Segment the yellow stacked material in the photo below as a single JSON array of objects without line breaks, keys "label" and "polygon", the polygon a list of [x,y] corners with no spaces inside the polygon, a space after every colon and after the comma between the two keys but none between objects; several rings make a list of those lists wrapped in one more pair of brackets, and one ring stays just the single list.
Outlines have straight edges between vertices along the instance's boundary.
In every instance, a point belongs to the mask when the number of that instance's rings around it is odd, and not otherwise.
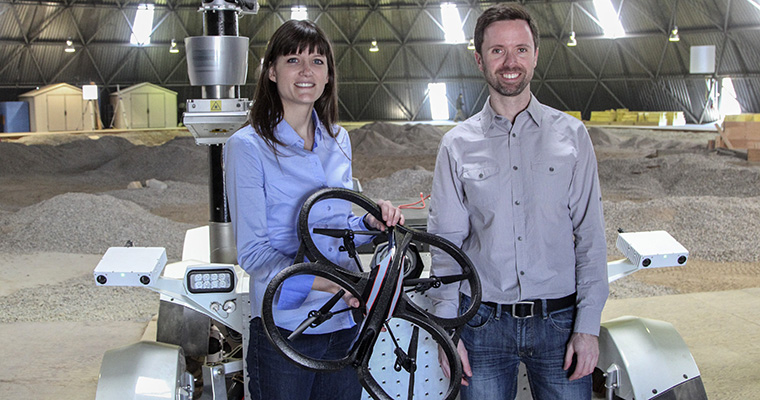
[{"label": "yellow stacked material", "polygon": [[615,110],[607,110],[605,111],[591,111],[591,117],[589,123],[593,125],[609,125],[615,121]]},{"label": "yellow stacked material", "polygon": [[662,126],[666,125],[667,121],[666,117],[665,112],[640,112],[639,115],[639,120],[638,125],[655,126]]},{"label": "yellow stacked material", "polygon": [[686,124],[684,114],[683,112],[666,112],[666,124],[670,126],[681,126]]},{"label": "yellow stacked material", "polygon": [[616,124],[621,125],[636,125],[639,117],[637,112],[621,112],[618,109],[617,119]]},{"label": "yellow stacked material", "polygon": [[753,121],[756,122],[760,122],[760,114],[753,114]]},{"label": "yellow stacked material", "polygon": [[582,116],[580,111],[564,111],[565,113],[574,117],[578,119],[578,120],[582,120]]}]

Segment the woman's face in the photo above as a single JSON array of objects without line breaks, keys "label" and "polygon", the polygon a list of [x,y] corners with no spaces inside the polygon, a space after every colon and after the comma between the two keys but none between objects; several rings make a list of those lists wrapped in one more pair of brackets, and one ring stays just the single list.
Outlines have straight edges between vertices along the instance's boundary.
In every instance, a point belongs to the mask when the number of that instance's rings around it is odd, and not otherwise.
[{"label": "woman's face", "polygon": [[329,78],[326,57],[317,53],[307,53],[308,49],[296,54],[278,56],[268,72],[269,79],[276,83],[279,95],[283,105],[283,109],[293,106],[313,106],[314,102],[321,97]]}]

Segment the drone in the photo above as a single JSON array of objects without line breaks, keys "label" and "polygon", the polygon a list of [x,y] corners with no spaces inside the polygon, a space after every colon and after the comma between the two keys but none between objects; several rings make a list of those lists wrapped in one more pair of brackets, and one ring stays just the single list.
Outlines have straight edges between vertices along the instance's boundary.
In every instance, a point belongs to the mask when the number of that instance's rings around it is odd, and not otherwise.
[{"label": "drone", "polygon": [[[372,368],[370,359],[382,340],[380,336],[390,336],[395,360],[392,370],[407,376],[409,400],[415,397],[415,375],[418,369],[420,340],[434,340],[451,367],[450,378],[445,390],[440,392],[443,399],[452,400],[458,395],[463,372],[456,345],[460,328],[474,316],[479,307],[482,293],[477,272],[468,257],[454,244],[441,237],[401,225],[389,227],[383,231],[372,230],[362,231],[339,228],[309,228],[309,215],[315,204],[328,199],[339,199],[347,201],[363,209],[382,222],[382,214],[377,204],[367,197],[357,192],[341,188],[326,188],[316,192],[306,200],[299,214],[298,227],[301,244],[300,254],[310,261],[292,265],[276,275],[266,289],[262,304],[262,320],[268,338],[282,355],[300,367],[317,372],[337,371],[351,365],[356,370],[360,383],[372,398],[382,400],[392,399],[383,386],[384,380],[377,378],[378,369],[386,371],[386,366]],[[286,280],[299,275],[319,276],[332,282],[341,288],[320,307],[309,311],[296,329],[291,332],[276,327],[274,316],[278,291]],[[356,336],[344,357],[332,359],[318,359],[300,353],[293,345],[300,335],[306,334],[334,316],[344,312],[351,312],[359,326]],[[468,308],[454,318],[444,318],[434,315],[411,300],[414,293],[424,294],[428,290],[446,285],[458,285],[465,282],[471,286],[472,301]],[[461,269],[459,274],[422,277],[422,262],[417,248],[418,244],[444,253],[451,257]],[[314,241],[314,235],[325,235],[344,240],[341,247],[356,264],[356,270],[350,270],[337,265],[322,254]],[[354,241],[357,235],[375,235],[375,252],[368,266],[363,266]],[[403,320],[411,325],[407,346],[402,346],[397,324],[391,323],[391,319]],[[359,300],[360,306],[339,308],[339,300],[348,294]]]}]

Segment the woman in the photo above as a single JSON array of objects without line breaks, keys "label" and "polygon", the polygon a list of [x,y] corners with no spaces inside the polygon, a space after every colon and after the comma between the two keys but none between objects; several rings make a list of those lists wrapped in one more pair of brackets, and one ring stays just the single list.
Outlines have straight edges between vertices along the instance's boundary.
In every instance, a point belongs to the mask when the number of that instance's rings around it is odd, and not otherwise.
[{"label": "woman", "polygon": [[[248,124],[230,137],[225,148],[225,176],[228,198],[237,247],[239,264],[251,275],[250,288],[252,315],[249,349],[246,359],[250,380],[249,387],[253,399],[359,399],[362,390],[355,373],[351,368],[333,373],[314,373],[298,368],[279,355],[266,337],[260,317],[263,294],[268,283],[278,272],[300,260],[294,260],[299,244],[296,226],[300,207],[309,195],[323,187],[352,187],[350,140],[346,130],[334,124],[337,119],[337,96],[333,53],[329,40],[313,22],[290,20],[283,24],[270,39],[265,55]],[[293,331],[310,310],[317,309],[340,288],[321,278],[299,276],[284,283],[275,311],[275,321],[280,328]],[[299,338],[293,343],[302,353],[318,358],[337,358],[345,354],[358,329],[349,313],[341,313]],[[400,210],[386,201],[379,202],[385,225],[370,215],[359,217],[352,215],[350,204],[344,201],[328,200],[317,204],[312,210],[310,224],[353,229],[382,228],[404,222]],[[339,252],[339,239],[316,236],[315,240],[324,255],[337,264],[348,268],[352,266],[345,252]],[[358,300],[346,295],[350,306],[358,306]]]}]

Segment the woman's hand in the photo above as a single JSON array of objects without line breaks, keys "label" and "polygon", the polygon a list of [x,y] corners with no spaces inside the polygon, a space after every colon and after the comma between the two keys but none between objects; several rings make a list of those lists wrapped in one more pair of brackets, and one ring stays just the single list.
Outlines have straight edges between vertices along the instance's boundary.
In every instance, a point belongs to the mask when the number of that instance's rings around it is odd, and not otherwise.
[{"label": "woman's hand", "polygon": [[[319,276],[315,276],[315,279],[311,289],[315,290],[334,294],[343,288],[334,282]],[[349,307],[356,308],[360,307],[360,301],[352,295],[349,291],[344,289],[345,292],[342,298]]]},{"label": "woman's hand", "polygon": [[371,214],[367,214],[365,218],[365,222],[368,227],[377,229],[381,231],[385,231],[386,227],[390,227],[399,224],[403,224],[405,220],[400,208],[394,207],[390,201],[384,200],[379,200],[377,204],[380,207],[384,223],[379,221]]}]

